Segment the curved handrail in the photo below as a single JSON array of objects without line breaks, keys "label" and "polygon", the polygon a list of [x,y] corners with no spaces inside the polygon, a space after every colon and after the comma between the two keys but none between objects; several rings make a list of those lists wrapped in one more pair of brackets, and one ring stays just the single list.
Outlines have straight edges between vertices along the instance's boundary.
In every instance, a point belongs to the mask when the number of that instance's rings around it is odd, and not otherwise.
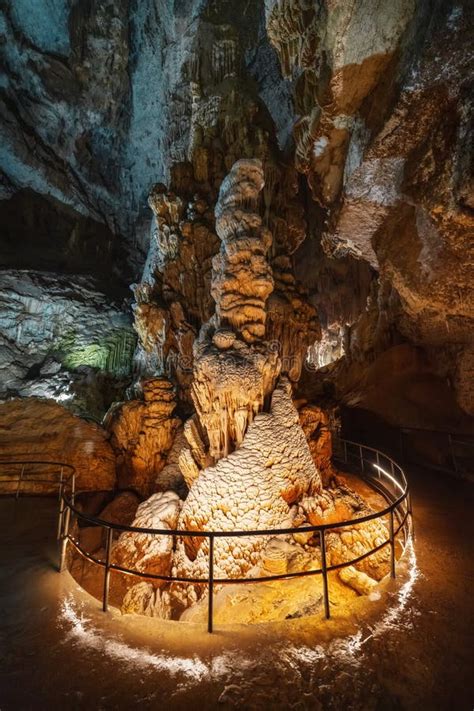
[{"label": "curved handrail", "polygon": [[[395,578],[395,545],[397,536],[403,531],[405,545],[413,529],[412,508],[408,485],[404,471],[392,458],[377,449],[348,440],[339,440],[344,450],[345,463],[352,455],[360,464],[363,473],[367,463],[377,470],[378,482],[370,482],[373,487],[382,493],[389,505],[370,514],[342,521],[309,526],[251,530],[219,531],[194,531],[178,529],[160,529],[119,524],[82,512],[75,504],[75,468],[70,464],[41,459],[33,459],[0,461],[0,468],[5,465],[44,465],[61,467],[60,479],[53,482],[49,479],[43,481],[58,484],[60,505],[57,536],[61,543],[59,570],[64,570],[68,542],[86,559],[105,569],[103,600],[103,611],[108,610],[108,594],[111,571],[142,578],[181,583],[209,585],[208,631],[213,630],[213,585],[218,584],[244,584],[322,575],[326,618],[330,616],[330,604],[328,586],[328,573],[360,562],[389,545],[391,550],[390,561],[391,576]],[[214,578],[214,540],[223,538],[289,535],[307,533],[319,534],[321,553],[321,568],[254,577],[228,578]],[[117,565],[111,562],[112,539],[114,531],[153,535],[201,538],[209,540],[209,572],[206,578],[154,574]],[[389,538],[363,554],[343,563],[327,565],[325,535],[329,531],[352,527],[377,519],[384,519],[388,514],[390,523]],[[70,532],[70,519],[72,513],[77,519],[101,528],[107,533],[105,559],[95,557],[83,549],[80,543]],[[384,477],[402,493],[396,495],[380,482]],[[390,468],[391,474],[379,465],[381,461]],[[24,471],[18,479],[17,497]],[[356,454],[351,453],[351,448],[355,448]],[[368,458],[374,455],[376,462]],[[396,516],[398,527],[393,523]],[[406,527],[410,518],[410,529]]]},{"label": "curved handrail", "polygon": [[297,533],[315,532],[352,526],[370,521],[378,518],[382,518],[407,498],[408,491],[399,497],[390,505],[381,510],[365,516],[332,523],[320,524],[313,526],[290,527],[284,528],[226,531],[175,529],[164,529],[129,526],[108,521],[84,513],[73,504],[65,494],[66,501],[72,512],[88,522],[98,526],[124,532],[157,535],[210,538],[245,537],[292,534]]},{"label": "curved handrail", "polygon": [[[103,611],[108,610],[108,592],[111,571],[141,578],[170,582],[209,585],[209,597],[208,630],[212,632],[212,607],[213,585],[218,584],[240,584],[271,581],[319,575],[323,575],[326,618],[330,616],[327,577],[329,572],[356,564],[389,545],[391,549],[391,575],[395,578],[395,539],[403,531],[405,545],[413,528],[411,501],[407,482],[403,469],[390,457],[376,449],[348,440],[342,440],[347,462],[351,446],[357,448],[362,468],[371,463],[376,469],[379,478],[385,477],[402,492],[396,496],[383,485],[377,486],[372,482],[373,487],[379,489],[389,504],[380,510],[366,515],[342,521],[309,526],[275,528],[271,529],[221,531],[148,528],[115,523],[82,512],[67,493],[63,492],[64,509],[68,517],[72,513],[80,520],[103,529],[106,533],[105,559],[99,559],[83,549],[79,541],[70,534],[68,523],[62,536],[63,544],[68,542],[87,559],[105,569],[103,601]],[[230,578],[214,578],[214,540],[222,538],[254,537],[259,536],[267,538],[278,535],[290,535],[297,533],[319,533],[322,560],[321,567],[317,569],[254,577]],[[111,562],[111,550],[114,531],[150,535],[209,539],[209,572],[207,578],[156,574],[123,567]],[[355,526],[377,519],[383,519],[389,515],[390,530],[389,538],[363,554],[340,564],[326,565],[325,532]],[[65,566],[65,545],[61,557],[61,570]],[[391,473],[385,471],[380,465],[381,461],[391,469]],[[370,460],[367,453],[375,454],[376,462]],[[406,526],[409,518],[411,525],[409,531]],[[397,516],[398,526],[393,523]]]}]

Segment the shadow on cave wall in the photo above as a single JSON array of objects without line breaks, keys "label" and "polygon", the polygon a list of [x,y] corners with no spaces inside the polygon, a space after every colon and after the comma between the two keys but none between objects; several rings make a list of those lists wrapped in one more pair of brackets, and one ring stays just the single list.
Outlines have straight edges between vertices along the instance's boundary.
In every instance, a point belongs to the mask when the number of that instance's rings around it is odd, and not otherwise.
[{"label": "shadow on cave wall", "polygon": [[129,296],[128,285],[132,279],[120,238],[114,235],[107,226],[81,214],[53,198],[42,196],[28,189],[17,191],[9,200],[0,201],[0,269],[30,269],[60,273],[86,275],[92,278],[101,292],[116,300]]}]

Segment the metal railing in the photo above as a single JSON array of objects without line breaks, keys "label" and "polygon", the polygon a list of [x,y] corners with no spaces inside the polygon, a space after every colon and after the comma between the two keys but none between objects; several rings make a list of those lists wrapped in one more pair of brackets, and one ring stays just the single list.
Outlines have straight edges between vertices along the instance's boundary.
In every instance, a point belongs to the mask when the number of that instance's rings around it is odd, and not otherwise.
[{"label": "metal railing", "polygon": [[[414,533],[411,500],[406,477],[401,467],[387,455],[373,448],[347,440],[339,440],[336,460],[342,460],[348,465],[356,465],[359,475],[386,499],[388,505],[376,512],[348,520],[317,525],[259,530],[213,531],[196,531],[173,529],[158,529],[123,525],[104,520],[86,513],[78,508],[75,501],[75,474],[72,465],[49,462],[0,462],[0,470],[6,463],[18,466],[35,465],[51,465],[60,467],[57,483],[60,501],[57,534],[60,545],[59,571],[63,571],[66,566],[67,547],[69,543],[85,558],[94,564],[104,568],[102,607],[105,613],[108,609],[111,571],[146,579],[206,586],[208,590],[208,631],[213,632],[213,613],[214,591],[216,585],[259,583],[321,575],[323,582],[323,594],[325,617],[330,618],[329,573],[345,567],[357,564],[390,545],[390,575],[396,577],[396,542],[401,536],[403,549],[410,536]],[[272,536],[298,534],[311,533],[319,537],[321,556],[321,567],[317,569],[296,571],[255,577],[223,578],[214,576],[215,555],[214,548],[215,539],[262,537],[266,540]],[[126,532],[155,536],[199,538],[209,541],[208,564],[208,574],[205,578],[156,574],[123,567],[112,562],[113,532]],[[375,519],[383,520],[388,516],[389,522],[389,534],[387,539],[359,556],[342,563],[328,565],[327,557],[326,536],[328,532],[356,526]],[[88,552],[74,536],[71,531],[71,516],[94,527],[100,527],[105,534],[105,555],[102,560]],[[18,479],[24,480],[25,472],[23,468]]]},{"label": "metal railing", "polygon": [[[22,494],[25,487],[29,488],[27,495],[32,495],[31,487],[39,485],[48,485],[46,491],[40,486],[37,493],[50,493],[50,487],[57,488],[59,503],[59,510],[57,528],[57,540],[60,541],[61,548],[60,559],[64,559],[66,551],[67,542],[63,534],[63,521],[65,513],[65,491],[67,487],[71,502],[74,503],[76,490],[76,474],[74,466],[66,463],[40,459],[17,458],[13,460],[0,458],[0,485],[2,493],[14,493],[16,500]],[[8,484],[14,484],[13,490],[9,491]],[[65,514],[68,520],[70,515],[69,511]]]},{"label": "metal railing", "polygon": [[[105,532],[105,556],[101,560],[85,550],[78,539],[71,535],[69,528],[70,516],[65,519],[61,531],[61,540],[71,543],[76,550],[89,561],[104,568],[102,607],[105,612],[108,608],[111,572],[170,583],[181,583],[208,586],[208,631],[213,632],[213,603],[215,586],[227,584],[246,584],[322,575],[325,617],[330,618],[330,599],[328,573],[351,565],[355,565],[386,547],[390,545],[390,573],[393,578],[396,574],[396,541],[398,536],[403,535],[403,548],[413,531],[411,500],[405,475],[401,467],[387,455],[370,447],[346,440],[341,442],[342,456],[347,464],[354,462],[358,463],[362,477],[368,481],[374,489],[384,496],[388,505],[379,511],[349,520],[312,526],[290,527],[260,530],[214,531],[195,531],[175,529],[158,529],[123,525],[103,520],[80,511],[69,496],[63,491],[64,511],[69,512],[85,523],[101,527]],[[306,570],[254,577],[231,578],[215,577],[214,570],[215,560],[214,549],[215,539],[262,537],[266,539],[273,536],[299,534],[310,533],[319,536],[321,555],[321,567],[313,570]],[[188,538],[200,538],[209,540],[208,565],[208,576],[204,578],[183,576],[161,575],[124,567],[111,562],[114,531],[160,536]],[[387,539],[363,554],[339,564],[327,565],[326,537],[327,532],[355,526],[377,519],[383,520],[387,515],[389,520],[389,535]],[[66,546],[61,547],[60,570],[64,569]]]},{"label": "metal railing", "polygon": [[[439,471],[452,474],[458,477],[472,479],[474,478],[474,435],[460,434],[448,431],[409,427],[401,427],[399,431],[399,445],[401,462],[421,463]],[[427,461],[426,452],[420,452],[416,441],[416,437],[429,438],[437,443],[436,454],[441,455],[441,461]]]},{"label": "metal railing", "polygon": [[419,466],[474,481],[474,433],[406,426],[393,426],[379,419],[370,427],[364,420],[358,421],[356,416],[347,407],[345,417],[347,422],[343,426],[342,436],[349,437],[354,436],[357,440],[377,447],[389,452],[403,467],[412,465]]}]

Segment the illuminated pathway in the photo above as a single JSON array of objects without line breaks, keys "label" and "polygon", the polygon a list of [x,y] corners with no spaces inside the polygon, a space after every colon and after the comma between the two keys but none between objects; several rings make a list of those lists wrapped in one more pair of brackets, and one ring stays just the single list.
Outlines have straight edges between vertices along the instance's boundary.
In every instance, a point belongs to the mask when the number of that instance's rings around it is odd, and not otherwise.
[{"label": "illuminated pathway", "polygon": [[[351,619],[336,618],[324,622],[309,618],[276,625],[219,629],[210,637],[201,627],[101,613],[98,603],[77,587],[68,573],[60,577],[55,571],[55,548],[51,541],[56,513],[56,501],[40,499],[0,499],[0,709],[104,709],[155,708],[336,709],[472,709],[474,697],[469,644],[472,627],[473,543],[473,486],[422,472],[410,472],[417,529],[416,556],[409,551],[399,577],[378,600],[360,602],[369,610],[356,607]],[[358,614],[363,621],[357,628]]]}]

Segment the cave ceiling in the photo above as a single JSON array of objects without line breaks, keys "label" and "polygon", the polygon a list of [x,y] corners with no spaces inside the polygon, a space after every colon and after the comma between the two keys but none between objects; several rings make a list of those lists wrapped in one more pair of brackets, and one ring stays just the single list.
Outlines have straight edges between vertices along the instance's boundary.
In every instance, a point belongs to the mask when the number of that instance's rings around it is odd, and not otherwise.
[{"label": "cave ceiling", "polygon": [[[192,409],[193,348],[202,326],[212,318],[217,281],[210,276],[220,243],[214,211],[220,186],[236,160],[255,159],[262,161],[265,183],[259,203],[260,216],[274,238],[268,257],[274,281],[266,325],[268,339],[280,342],[284,361],[300,343],[299,356],[283,371],[295,384],[299,378],[314,392],[331,390],[343,403],[362,405],[380,361],[391,364],[384,377],[405,372],[407,389],[414,373],[430,373],[452,392],[452,410],[474,412],[472,118],[472,53],[468,36],[474,20],[471,2],[384,0],[375,5],[371,0],[254,0],[247,2],[204,0],[80,0],[19,0],[1,3],[0,274],[2,396],[40,394],[57,397],[64,390],[86,410],[102,413],[133,374],[171,376],[184,412]],[[84,395],[84,377],[102,393],[93,404]],[[257,315],[246,335],[260,334]],[[311,371],[302,367],[308,346]]]}]

